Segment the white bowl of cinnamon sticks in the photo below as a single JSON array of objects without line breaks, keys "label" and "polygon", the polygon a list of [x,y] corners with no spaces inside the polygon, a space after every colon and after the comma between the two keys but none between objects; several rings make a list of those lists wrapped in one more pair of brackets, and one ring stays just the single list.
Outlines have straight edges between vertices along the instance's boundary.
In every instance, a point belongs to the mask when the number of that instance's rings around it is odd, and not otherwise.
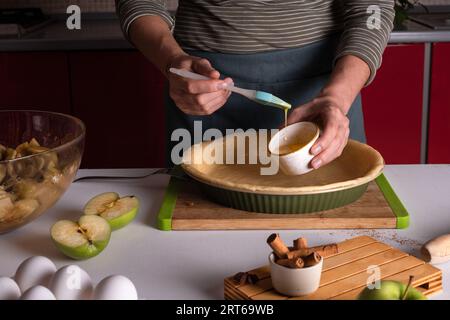
[{"label": "white bowl of cinnamon sticks", "polygon": [[287,247],[278,234],[272,234],[268,237],[267,242],[273,251],[269,256],[272,284],[275,290],[284,295],[289,296],[301,296],[310,294],[314,292],[319,288],[323,264],[323,258],[332,254],[336,254],[338,249],[336,244],[313,247],[308,247],[306,238],[299,238],[294,241],[293,247]]}]

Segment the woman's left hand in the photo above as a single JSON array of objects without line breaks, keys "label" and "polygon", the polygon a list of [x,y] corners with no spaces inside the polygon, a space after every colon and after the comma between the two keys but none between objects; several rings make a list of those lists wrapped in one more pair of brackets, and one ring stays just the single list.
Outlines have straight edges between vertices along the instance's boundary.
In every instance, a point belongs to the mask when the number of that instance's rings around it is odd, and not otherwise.
[{"label": "woman's left hand", "polygon": [[288,124],[291,124],[302,121],[310,121],[316,123],[324,130],[310,150],[311,154],[315,155],[311,162],[311,166],[316,169],[330,162],[341,155],[343,150],[347,143],[349,135],[349,120],[342,110],[344,109],[339,100],[333,96],[321,95],[309,102],[294,109],[290,114],[288,118]]}]

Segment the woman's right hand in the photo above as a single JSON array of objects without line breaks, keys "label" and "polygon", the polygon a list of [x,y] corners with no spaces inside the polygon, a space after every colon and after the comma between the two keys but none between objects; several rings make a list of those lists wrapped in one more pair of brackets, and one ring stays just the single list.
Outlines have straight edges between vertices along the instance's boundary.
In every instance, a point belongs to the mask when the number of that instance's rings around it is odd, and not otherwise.
[{"label": "woman's right hand", "polygon": [[191,71],[205,76],[211,78],[211,80],[197,80],[187,79],[171,73],[167,71],[167,76],[170,88],[170,96],[178,107],[183,112],[190,115],[209,115],[213,113],[225,104],[231,92],[225,89],[229,85],[234,83],[230,77],[223,80],[219,80],[220,73],[211,66],[210,62],[206,59],[184,54],[174,57],[168,64],[167,70],[171,67]]}]

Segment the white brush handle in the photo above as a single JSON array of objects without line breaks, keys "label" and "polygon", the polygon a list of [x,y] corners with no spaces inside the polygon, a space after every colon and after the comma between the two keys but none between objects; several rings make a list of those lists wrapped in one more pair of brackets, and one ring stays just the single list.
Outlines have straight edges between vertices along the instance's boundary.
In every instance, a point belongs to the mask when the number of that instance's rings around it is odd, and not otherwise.
[{"label": "white brush handle", "polygon": [[[194,80],[211,80],[211,79],[205,76],[185,70],[181,69],[174,68],[170,68],[169,71],[174,74],[178,75],[182,77]],[[230,85],[229,85],[225,88],[228,90],[242,95],[250,99],[255,99],[256,95],[256,91],[254,90],[244,89]]]},{"label": "white brush handle", "polygon": [[174,74],[178,75],[182,77],[194,80],[211,80],[211,79],[205,76],[195,73],[186,70],[174,68],[170,68],[169,71]]},{"label": "white brush handle", "polygon": [[227,89],[231,91],[242,95],[248,98],[249,99],[254,100],[256,97],[256,92],[255,90],[245,89],[233,86],[228,86]]}]

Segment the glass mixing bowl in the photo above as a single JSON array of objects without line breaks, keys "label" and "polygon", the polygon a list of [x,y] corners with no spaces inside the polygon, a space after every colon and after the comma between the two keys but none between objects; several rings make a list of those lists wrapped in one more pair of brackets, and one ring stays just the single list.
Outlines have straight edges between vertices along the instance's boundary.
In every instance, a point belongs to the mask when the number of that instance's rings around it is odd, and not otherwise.
[{"label": "glass mixing bowl", "polygon": [[7,232],[18,228],[35,219],[55,204],[64,193],[72,182],[79,168],[84,148],[85,134],[85,127],[81,120],[68,115],[42,111],[8,111],[0,111],[0,233]]}]

